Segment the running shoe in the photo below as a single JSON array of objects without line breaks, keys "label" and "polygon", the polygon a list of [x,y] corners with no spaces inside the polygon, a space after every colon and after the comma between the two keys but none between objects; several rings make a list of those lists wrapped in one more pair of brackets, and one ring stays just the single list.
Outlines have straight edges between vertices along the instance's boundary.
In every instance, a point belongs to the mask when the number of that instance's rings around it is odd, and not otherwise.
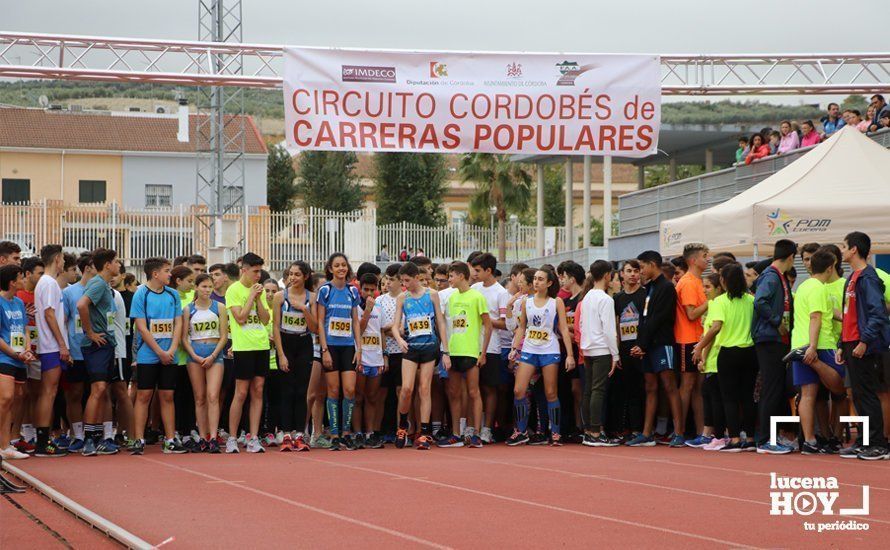
[{"label": "running shoe", "polygon": [[713,438],[710,443],[701,448],[706,451],[719,451],[728,444],[730,440],[727,438]]},{"label": "running shoe", "polygon": [[382,438],[384,444],[395,444],[395,435],[392,433],[385,433]]},{"label": "running shoe", "polygon": [[199,446],[200,452],[204,453],[208,453],[209,451],[209,440],[204,439],[200,439]]},{"label": "running shoe", "polygon": [[217,439],[221,439],[223,440],[223,444],[228,439],[229,435],[224,429],[219,429],[218,431],[218,435]]},{"label": "running shoe", "polygon": [[119,453],[119,447],[114,443],[113,439],[109,438],[99,443],[100,444],[96,447],[96,451],[98,455],[111,455]]},{"label": "running shoe", "polygon": [[294,451],[299,452],[307,452],[311,449],[306,443],[303,438],[302,433],[292,440],[292,447]]},{"label": "running shoe", "polygon": [[323,434],[317,435],[317,436],[313,434],[314,443],[310,440],[310,448],[316,448],[329,449],[331,445],[331,441],[328,437]]},{"label": "running shoe", "polygon": [[590,436],[591,442],[592,440],[592,445],[587,446],[600,447],[615,447],[620,445],[620,440],[612,439],[607,436],[604,431],[598,436]]},{"label": "running shoe", "polygon": [[558,433],[552,433],[550,439],[550,446],[553,447],[561,446],[563,445],[561,435]]},{"label": "running shoe", "polygon": [[734,453],[738,453],[743,452],[743,441],[739,441],[737,442],[731,442],[725,445],[719,452]]},{"label": "running shoe", "polygon": [[279,446],[283,444],[284,439],[286,435],[290,435],[285,432],[281,431],[278,431],[275,436],[275,444]]},{"label": "running shoe", "polygon": [[144,433],[146,444],[163,443],[163,434],[160,432],[150,428],[147,428]]},{"label": "running shoe", "polygon": [[684,444],[689,447],[694,448],[703,448],[710,444],[714,440],[713,436],[699,435],[696,438],[684,441]]},{"label": "running shoe", "polygon": [[286,434],[283,438],[281,443],[279,446],[279,452],[291,452],[294,450],[293,445],[293,441],[290,435]]},{"label": "running shoe", "polygon": [[276,435],[271,433],[267,433],[262,439],[261,442],[263,446],[272,447],[277,446],[277,442]]},{"label": "running shoe", "polygon": [[481,448],[483,447],[483,443],[480,437],[479,436],[474,434],[475,435],[470,436],[470,441],[468,447],[473,448]]},{"label": "running shoe", "polygon": [[451,435],[450,437],[437,441],[437,446],[441,448],[455,448],[464,446],[464,442],[459,436]]},{"label": "running shoe", "polygon": [[401,449],[406,446],[408,437],[407,434],[407,430],[400,428],[396,431],[395,447]]},{"label": "running shoe", "polygon": [[163,444],[162,450],[164,454],[184,454],[188,452],[188,451],[179,440],[174,438],[175,439],[169,441],[165,440]]},{"label": "running shoe", "polygon": [[529,438],[528,445],[536,446],[547,445],[548,443],[548,439],[545,433],[537,432],[530,435]]},{"label": "running shoe", "polygon": [[655,439],[649,436],[643,434],[639,434],[625,444],[626,446],[635,447],[651,447],[656,445]]},{"label": "running shoe", "polygon": [[839,452],[840,458],[858,458],[858,455],[866,449],[858,443],[854,443],[848,447],[842,448]]},{"label": "running shoe", "polygon": [[97,448],[95,444],[92,439],[86,439],[82,451],[82,456],[96,456],[97,452]]},{"label": "running shoe", "polygon": [[264,453],[265,449],[262,445],[259,439],[255,436],[248,441],[246,449],[248,453]]},{"label": "running shoe", "polygon": [[144,455],[144,449],[145,443],[141,440],[135,440],[131,446],[129,450],[131,455]]},{"label": "running shoe", "polygon": [[436,430],[433,435],[433,439],[438,442],[442,440],[449,439],[452,434],[446,430],[444,426]]},{"label": "running shoe", "polygon": [[352,439],[356,450],[363,449],[366,444],[366,439],[363,433],[357,433],[352,436]]},{"label": "running shoe", "polygon": [[23,460],[29,458],[28,454],[18,451],[13,445],[9,445],[6,449],[0,450],[0,458],[7,460]]},{"label": "running shoe", "polygon": [[839,439],[835,437],[830,437],[825,446],[829,454],[838,454],[841,448],[841,443]]},{"label": "running shoe", "polygon": [[655,434],[653,438],[657,445],[670,445],[672,438],[671,434],[667,434],[661,435]]},{"label": "running shoe", "polygon": [[[569,435],[566,439],[567,443],[578,444],[583,444],[583,440],[584,438],[582,432],[575,431]],[[529,444],[534,444],[530,442]],[[545,439],[546,442],[546,436]]]},{"label": "running shoe", "polygon": [[378,449],[383,448],[383,441],[379,434],[373,433],[366,439],[365,446],[370,449]]},{"label": "running shoe", "polygon": [[789,363],[793,361],[803,362],[804,357],[808,348],[808,344],[799,348],[793,349],[782,358],[782,362]]},{"label": "running shoe", "polygon": [[426,435],[421,435],[415,439],[415,448],[418,450],[430,450],[430,437]]},{"label": "running shoe", "polygon": [[66,456],[68,454],[67,450],[59,448],[52,442],[48,442],[44,448],[36,450],[36,451],[34,456],[42,458],[54,458]]},{"label": "running shoe", "polygon": [[757,444],[752,441],[746,440],[742,440],[742,451],[745,452],[756,452],[757,448]]},{"label": "running shoe", "polygon": [[25,440],[24,438],[19,438],[13,445],[16,450],[22,453],[32,454],[37,450],[34,444]]},{"label": "running shoe", "polygon": [[757,446],[756,451],[759,454],[766,454],[778,455],[789,454],[794,450],[790,447],[780,444],[777,441],[777,445],[773,445],[768,443]]},{"label": "running shoe", "polygon": [[330,443],[329,450],[334,451],[340,451],[341,449],[342,444],[341,439],[340,437],[336,437],[332,439]]},{"label": "running shoe", "polygon": [[890,450],[883,447],[872,446],[860,453],[859,452],[858,458],[864,460],[872,461],[883,460],[890,460]]},{"label": "running shoe", "polygon": [[231,436],[226,440],[225,453],[229,454],[240,453],[239,446],[236,438]]},{"label": "running shoe", "polygon": [[829,450],[825,447],[821,445],[817,442],[816,443],[812,443],[804,441],[800,451],[802,455],[810,455],[829,454]]},{"label": "running shoe", "polygon": [[793,452],[799,450],[799,446],[798,442],[796,438],[792,440],[782,435],[777,438],[778,445],[790,448]]},{"label": "running shoe", "polygon": [[673,448],[681,448],[685,447],[685,442],[684,438],[681,434],[675,433],[671,438],[669,446]]},{"label": "running shoe", "polygon": [[[519,432],[518,430],[514,430],[513,434],[506,440],[506,445],[511,446],[517,446],[525,444],[529,441],[529,437],[527,432]],[[483,428],[482,432],[485,433],[485,428]],[[484,436],[481,440],[485,441]]]},{"label": "running shoe", "polygon": [[250,434],[249,434],[245,432],[243,430],[237,440],[240,445],[245,446],[250,438]]},{"label": "running shoe", "polygon": [[479,436],[483,443],[490,444],[494,442],[492,431],[490,427],[483,427]]},{"label": "running shoe", "polygon": [[220,447],[216,438],[214,438],[209,440],[208,444],[208,448],[207,452],[210,454],[220,454],[221,452]]},{"label": "running shoe", "polygon": [[53,444],[60,450],[68,450],[71,443],[71,440],[67,434],[62,434],[53,440]]},{"label": "running shoe", "polygon": [[200,449],[198,447],[198,443],[191,438],[190,436],[186,436],[186,437],[182,443],[183,448],[186,449],[187,452],[194,453],[200,452]]},{"label": "running shoe", "polygon": [[122,447],[126,446],[127,442],[127,438],[125,436],[123,432],[119,432],[114,436],[113,440],[116,445],[118,445],[118,447]]}]

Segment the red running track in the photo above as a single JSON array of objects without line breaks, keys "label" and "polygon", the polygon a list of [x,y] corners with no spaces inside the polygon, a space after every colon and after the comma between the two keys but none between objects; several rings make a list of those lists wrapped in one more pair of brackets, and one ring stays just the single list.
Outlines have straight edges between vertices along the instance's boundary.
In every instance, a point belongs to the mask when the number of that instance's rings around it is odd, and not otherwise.
[{"label": "red running track", "polygon": [[[174,537],[164,548],[205,548],[280,544],[288,546],[358,548],[396,544],[441,548],[557,546],[575,548],[606,547],[801,547],[805,546],[874,547],[890,537],[890,462],[845,461],[835,456],[773,456],[715,453],[689,449],[649,448],[521,447],[497,445],[479,449],[435,449],[429,452],[396,449],[284,454],[272,448],[264,455],[162,455],[158,446],[150,447],[144,457],[119,456],[52,460],[31,459],[15,464],[85,506],[155,545]],[[840,484],[837,508],[859,508],[863,483],[870,486],[870,514],[855,520],[869,524],[869,531],[812,532],[804,530],[803,521],[826,522],[852,519],[835,516],[770,516],[770,471],[785,476],[834,476]]]}]

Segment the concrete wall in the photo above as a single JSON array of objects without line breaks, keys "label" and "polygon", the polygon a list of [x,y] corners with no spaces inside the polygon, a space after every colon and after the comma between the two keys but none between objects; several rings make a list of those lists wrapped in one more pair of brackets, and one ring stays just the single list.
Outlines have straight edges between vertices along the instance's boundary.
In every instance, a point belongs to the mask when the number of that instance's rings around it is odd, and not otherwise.
[{"label": "concrete wall", "polygon": [[[197,166],[196,159],[191,156],[153,156],[128,154],[123,157],[124,191],[123,205],[127,207],[140,208],[145,207],[145,185],[173,185],[171,204],[176,205],[180,204],[191,205],[196,202],[196,180]],[[266,205],[266,158],[245,158],[246,202],[248,206]]]},{"label": "concrete wall", "polygon": [[0,156],[0,178],[30,179],[30,201],[38,201],[43,199],[60,200],[70,204],[76,204],[79,199],[79,180],[104,180],[106,184],[106,202],[120,201],[122,194],[122,176],[121,157],[117,155],[86,154],[55,151],[35,152],[1,151]]}]

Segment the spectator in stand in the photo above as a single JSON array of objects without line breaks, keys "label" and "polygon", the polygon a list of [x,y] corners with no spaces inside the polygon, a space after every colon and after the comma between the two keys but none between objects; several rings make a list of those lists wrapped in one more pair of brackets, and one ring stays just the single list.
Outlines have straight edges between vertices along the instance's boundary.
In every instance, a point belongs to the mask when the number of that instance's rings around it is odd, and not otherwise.
[{"label": "spectator in stand", "polygon": [[868,121],[863,119],[860,111],[855,109],[851,109],[844,112],[846,124],[857,128],[860,132],[865,133],[868,128]]},{"label": "spectator in stand", "polygon": [[748,141],[746,137],[743,136],[738,138],[739,147],[736,152],[736,162],[740,163],[744,162],[749,152]]},{"label": "spectator in stand", "polygon": [[768,145],[764,143],[763,135],[755,134],[751,137],[750,144],[750,151],[745,159],[745,164],[750,164],[755,160],[769,156],[770,152]]},{"label": "spectator in stand", "polygon": [[408,248],[406,244],[405,247],[404,245],[399,253],[398,258],[399,262],[406,262],[409,258]]},{"label": "spectator in stand", "polygon": [[815,130],[813,122],[810,119],[801,123],[801,129],[802,133],[800,145],[802,148],[812,146],[820,143],[821,139],[819,135]]},{"label": "spectator in stand", "polygon": [[781,140],[781,135],[779,131],[772,130],[769,135],[769,141],[768,145],[770,149],[770,155],[774,155],[778,154],[778,151]]},{"label": "spectator in stand", "polygon": [[385,262],[389,262],[390,258],[388,249],[388,245],[383,245],[381,248],[377,257],[378,261]]},{"label": "spectator in stand", "polygon": [[878,94],[871,97],[871,106],[874,110],[873,114],[870,118],[870,122],[868,130],[870,132],[874,132],[881,128],[879,120],[883,117],[885,113],[890,113],[890,108],[882,95]]},{"label": "spectator in stand", "polygon": [[778,149],[778,154],[786,154],[800,147],[799,137],[797,133],[793,131],[791,121],[785,120],[780,123],[781,140]]},{"label": "spectator in stand", "polygon": [[845,124],[845,120],[839,116],[840,108],[837,103],[829,103],[827,109],[827,114],[820,119],[823,127],[823,131],[820,134],[823,140],[842,128]]},{"label": "spectator in stand", "polygon": [[879,129],[887,128],[890,127],[890,111],[884,110],[879,117]]}]

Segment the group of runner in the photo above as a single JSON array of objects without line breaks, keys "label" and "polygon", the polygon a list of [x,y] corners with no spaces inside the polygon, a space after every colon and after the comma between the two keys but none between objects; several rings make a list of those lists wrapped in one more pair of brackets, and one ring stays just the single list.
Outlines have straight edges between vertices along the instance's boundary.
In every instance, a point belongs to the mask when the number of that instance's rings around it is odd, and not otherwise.
[{"label": "group of runner", "polygon": [[[773,258],[753,267],[756,279],[729,253],[712,254],[704,244],[687,244],[681,259],[665,263],[659,253],[649,250],[619,267],[600,259],[586,269],[572,261],[532,268],[521,263],[502,275],[491,253],[473,253],[467,261],[436,265],[423,255],[381,269],[365,263],[355,272],[344,254],[333,254],[318,274],[302,260],[289,265],[278,281],[264,270],[264,258],[249,252],[232,264],[207,265],[202,256],[146,259],[143,285],[123,270],[115,251],[101,248],[75,259],[56,245],[44,246],[38,257],[22,259],[15,243],[0,242],[0,455],[3,459],[113,454],[123,450],[139,455],[159,438],[164,453],[297,451],[378,448],[391,441],[397,448],[478,447],[504,440],[507,445],[579,443],[594,447],[666,445],[729,452],[828,454],[875,460],[889,457],[882,406],[890,412],[890,373],[884,363],[890,343],[886,275],[869,265],[870,238],[856,231],[839,246],[777,241]],[[869,431],[850,440],[839,418],[855,412],[870,419]],[[793,292],[788,276],[799,253],[811,276]],[[771,417],[799,413],[800,425],[772,427]]]}]

